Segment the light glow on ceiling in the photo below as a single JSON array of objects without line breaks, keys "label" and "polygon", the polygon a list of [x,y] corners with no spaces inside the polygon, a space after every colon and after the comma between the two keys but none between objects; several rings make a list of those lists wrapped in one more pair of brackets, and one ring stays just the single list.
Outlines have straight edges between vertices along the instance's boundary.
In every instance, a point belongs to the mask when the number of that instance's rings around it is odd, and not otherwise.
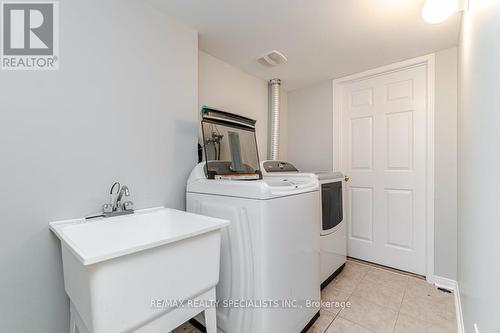
[{"label": "light glow on ceiling", "polygon": [[423,8],[422,12],[422,16],[425,21],[431,24],[437,24],[445,21],[458,11],[458,0],[427,0]]}]

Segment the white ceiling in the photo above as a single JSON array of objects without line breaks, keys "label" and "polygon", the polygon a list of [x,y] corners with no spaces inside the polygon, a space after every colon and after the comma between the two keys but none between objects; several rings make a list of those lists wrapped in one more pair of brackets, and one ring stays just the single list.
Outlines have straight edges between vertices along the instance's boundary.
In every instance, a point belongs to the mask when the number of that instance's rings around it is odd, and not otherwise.
[{"label": "white ceiling", "polygon": [[[460,21],[460,13],[440,25],[429,25],[421,19],[421,11],[425,0],[149,0],[154,6],[199,31],[199,48],[204,51],[249,73],[265,79],[277,77],[282,79],[287,90],[297,89],[324,80],[339,77],[457,45]],[[267,69],[255,59],[274,49],[283,52],[288,58],[287,64]]]}]

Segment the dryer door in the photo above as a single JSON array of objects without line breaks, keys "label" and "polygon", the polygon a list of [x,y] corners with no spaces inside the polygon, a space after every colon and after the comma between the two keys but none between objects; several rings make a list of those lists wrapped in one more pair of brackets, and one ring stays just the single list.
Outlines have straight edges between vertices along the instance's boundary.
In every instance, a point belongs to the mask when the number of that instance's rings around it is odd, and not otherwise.
[{"label": "dryer door", "polygon": [[322,201],[322,235],[328,234],[334,231],[336,226],[343,220],[342,195],[342,182],[340,181],[329,183],[325,183],[321,185]]}]

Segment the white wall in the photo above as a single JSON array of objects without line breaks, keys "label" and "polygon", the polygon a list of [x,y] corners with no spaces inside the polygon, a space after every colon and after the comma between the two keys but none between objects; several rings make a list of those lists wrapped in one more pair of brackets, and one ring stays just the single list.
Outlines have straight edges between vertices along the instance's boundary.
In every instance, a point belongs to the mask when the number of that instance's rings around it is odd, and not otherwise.
[{"label": "white wall", "polygon": [[[436,56],[435,145],[435,187],[436,192],[435,203],[435,274],[444,277],[456,279],[457,266],[457,215],[456,211],[457,185],[456,175],[457,170],[457,48],[453,48],[436,52]],[[307,88],[292,91],[288,93],[288,159],[304,171],[333,170],[333,140],[332,81],[325,81]]]},{"label": "white wall", "polygon": [[303,89],[295,90],[288,93],[288,148],[287,146],[288,159],[298,167],[301,171],[327,171],[333,169],[333,128],[332,81],[328,80]]},{"label": "white wall", "polygon": [[[200,107],[204,105],[225,111],[242,115],[256,120],[256,133],[260,158],[262,160],[267,159],[268,147],[269,102],[268,95],[268,85],[267,81],[253,76],[242,71],[202,51],[199,51],[199,96],[198,101]],[[287,142],[286,121],[286,106],[287,102],[286,97],[286,93],[282,88],[282,120],[280,123],[280,158],[286,158],[286,146]]]},{"label": "white wall", "polygon": [[456,280],[457,276],[457,119],[458,87],[457,74],[458,70],[457,57],[457,48],[451,48],[435,53],[435,59],[435,190],[435,275]]},{"label": "white wall", "polygon": [[483,0],[471,0],[469,11],[464,14],[460,45],[460,70],[459,74],[460,86],[459,130],[458,209],[459,222],[458,239],[458,278],[466,333],[474,331],[473,326],[476,322],[480,333],[500,332],[500,286],[499,282],[500,272],[500,156],[499,152],[500,136],[500,61],[500,5],[499,1]]},{"label": "white wall", "polygon": [[165,205],[182,209],[185,201],[185,183],[191,168],[196,164],[197,122],[197,33],[177,23],[139,0],[116,0],[98,1],[60,0],[60,70],[48,72],[1,71],[0,76],[0,205],[2,213],[0,239],[0,331],[20,333],[67,333],[69,326],[68,300],[65,295],[58,239],[49,232],[48,221],[84,216],[98,211],[107,198],[110,185],[117,180],[129,185],[137,208]]}]

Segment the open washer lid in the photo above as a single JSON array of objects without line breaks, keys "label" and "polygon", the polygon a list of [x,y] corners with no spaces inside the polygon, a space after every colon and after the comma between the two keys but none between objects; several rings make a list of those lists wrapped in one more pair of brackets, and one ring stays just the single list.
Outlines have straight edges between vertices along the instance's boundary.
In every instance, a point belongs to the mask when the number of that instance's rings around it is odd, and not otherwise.
[{"label": "open washer lid", "polygon": [[234,114],[205,107],[203,107],[201,113],[202,117],[201,124],[205,160],[206,162],[205,171],[208,179],[238,179],[243,180],[258,179],[262,178],[260,167],[258,151],[255,130],[255,120]]}]

